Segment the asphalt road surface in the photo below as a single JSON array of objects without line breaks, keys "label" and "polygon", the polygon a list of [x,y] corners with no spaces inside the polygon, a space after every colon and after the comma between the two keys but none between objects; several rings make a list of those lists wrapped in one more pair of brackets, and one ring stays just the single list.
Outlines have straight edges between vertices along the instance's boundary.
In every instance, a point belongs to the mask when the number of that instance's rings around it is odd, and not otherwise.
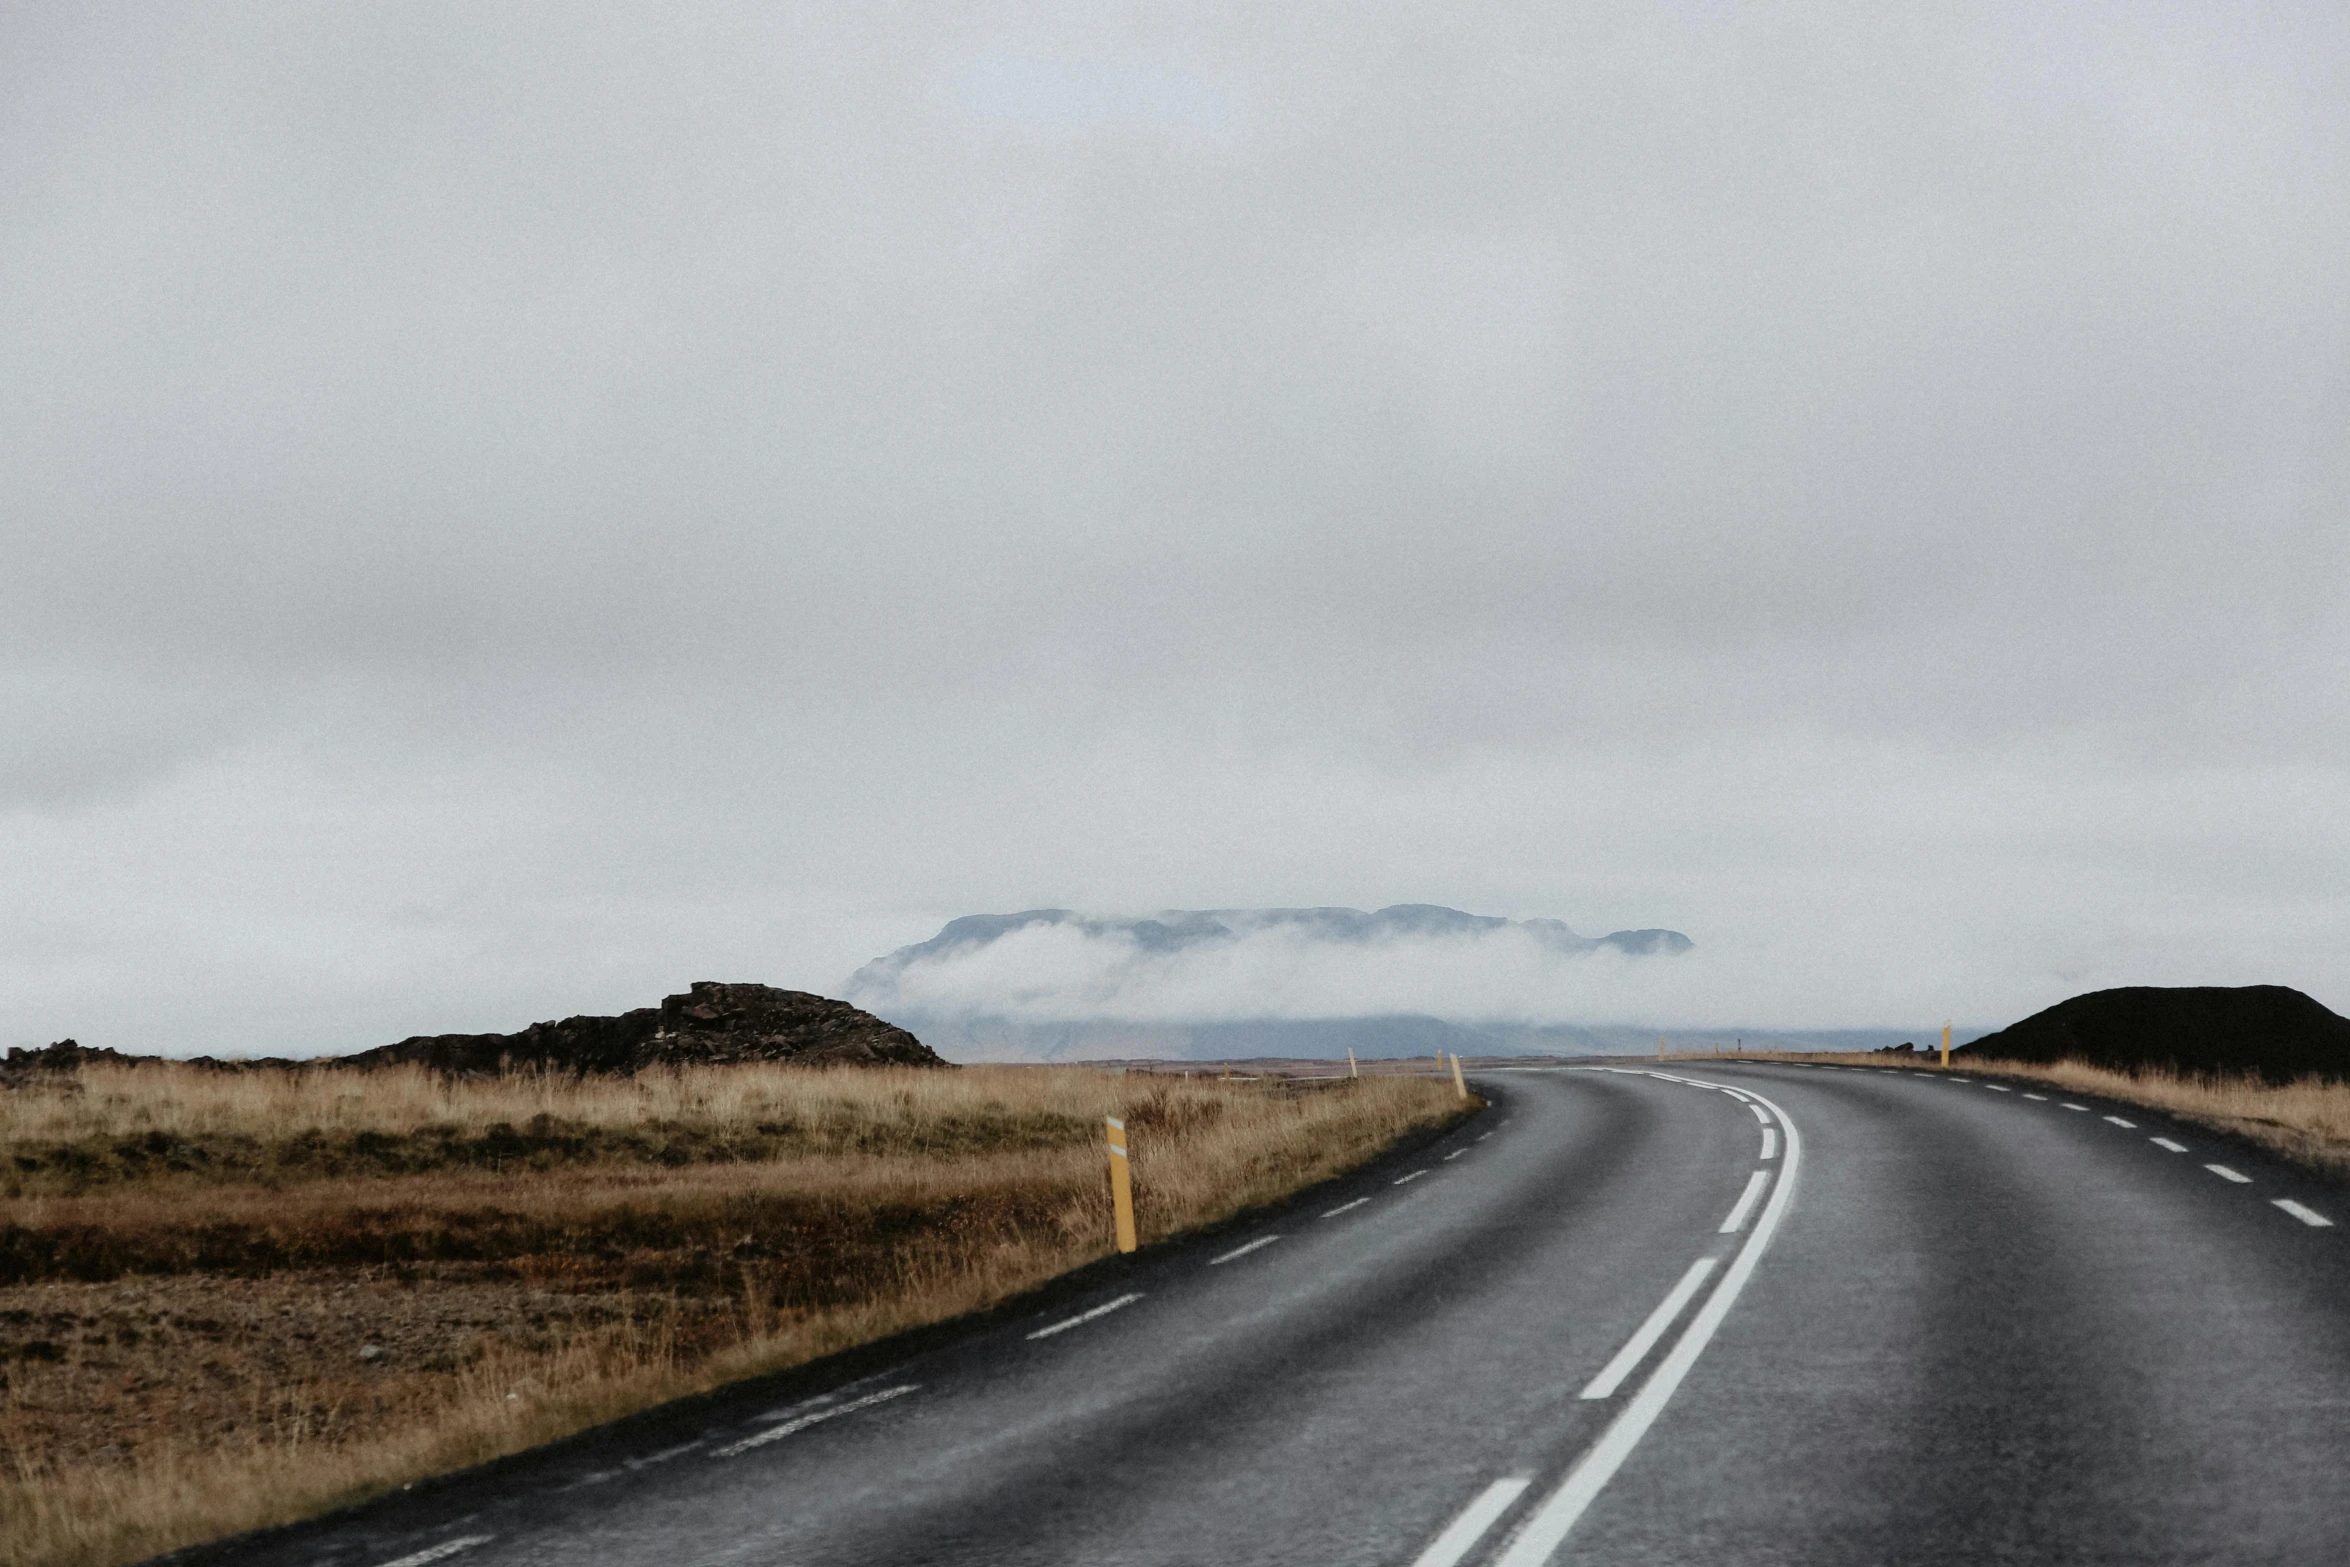
[{"label": "asphalt road surface", "polygon": [[794,1401],[748,1394],[504,1465],[498,1471],[217,1552],[212,1558],[306,1567],[752,1567],[943,1564],[1473,1564],[2350,1563],[2350,1227],[2341,1189],[2149,1113],[1977,1080],[1882,1070],[1678,1062],[1663,1072],[1579,1067],[1480,1074],[1494,1107],[1442,1140],[1263,1220],[1111,1270],[1097,1288]]}]

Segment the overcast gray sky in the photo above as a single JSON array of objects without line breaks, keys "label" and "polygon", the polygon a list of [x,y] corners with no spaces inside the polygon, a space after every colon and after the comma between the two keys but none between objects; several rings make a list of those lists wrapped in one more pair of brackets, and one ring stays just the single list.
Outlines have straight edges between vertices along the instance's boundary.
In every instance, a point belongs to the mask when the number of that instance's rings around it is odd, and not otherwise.
[{"label": "overcast gray sky", "polygon": [[1603,930],[1670,925],[1720,961],[1596,1010],[1794,1026],[1997,1022],[2101,984],[2288,982],[2350,1011],[2350,11],[2306,4],[1601,4],[133,6],[0,3],[0,1042],[306,1052],[646,1003],[699,977],[834,990],[859,963],[972,911],[1429,902]]}]

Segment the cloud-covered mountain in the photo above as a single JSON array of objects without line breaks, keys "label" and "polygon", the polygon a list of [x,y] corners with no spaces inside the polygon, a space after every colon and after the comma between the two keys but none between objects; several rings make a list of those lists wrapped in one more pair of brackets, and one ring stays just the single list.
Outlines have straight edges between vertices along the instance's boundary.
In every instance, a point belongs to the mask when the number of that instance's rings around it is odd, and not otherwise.
[{"label": "cloud-covered mountain", "polygon": [[1061,909],[1038,909],[1003,915],[972,915],[952,920],[928,941],[902,948],[859,969],[851,984],[886,984],[916,965],[943,962],[1037,926],[1072,929],[1092,938],[1124,939],[1143,952],[1162,953],[1239,940],[1251,935],[1279,931],[1311,941],[1359,946],[1415,938],[1474,938],[1504,931],[1524,932],[1545,948],[1569,955],[1610,947],[1632,954],[1678,954],[1694,945],[1683,933],[1662,929],[1622,930],[1597,938],[1585,938],[1554,918],[1515,921],[1426,904],[1401,904],[1371,912],[1339,907],[1238,910],[1168,911],[1147,918],[1092,917]]},{"label": "cloud-covered mountain", "polygon": [[865,964],[847,983],[856,1003],[913,1029],[952,1058],[1031,1057],[1338,1055],[1350,1047],[1367,1054],[1626,1048],[1645,1031],[1591,1010],[1614,976],[1686,954],[1694,944],[1678,931],[1639,928],[1590,938],[1553,919],[1510,920],[1421,903],[1367,911],[1345,908],[1192,910],[1138,917],[1092,916],[1055,908],[955,919],[932,938]]}]

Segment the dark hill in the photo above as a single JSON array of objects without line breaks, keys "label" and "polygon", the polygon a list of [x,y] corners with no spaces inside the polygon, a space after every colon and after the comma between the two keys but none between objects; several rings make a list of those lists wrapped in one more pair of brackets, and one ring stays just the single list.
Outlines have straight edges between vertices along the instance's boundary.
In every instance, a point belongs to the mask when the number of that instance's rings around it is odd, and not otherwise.
[{"label": "dark hill", "polygon": [[[187,1065],[231,1071],[266,1067],[332,1070],[414,1063],[457,1075],[489,1074],[516,1068],[588,1074],[628,1074],[646,1067],[774,1061],[798,1065],[950,1065],[910,1033],[844,1001],[756,984],[694,982],[687,993],[668,997],[659,1005],[612,1016],[581,1016],[534,1024],[518,1033],[420,1036],[352,1055],[309,1060],[192,1058]],[[137,1065],[162,1059],[84,1047],[68,1039],[40,1050],[11,1049],[0,1063],[0,1088],[75,1073],[85,1064]]]},{"label": "dark hill", "polygon": [[2256,1074],[2274,1083],[2309,1076],[2350,1079],[2350,1022],[2314,999],[2288,987],[2263,985],[2244,987],[2125,987],[2076,996],[1961,1048],[1971,1057],[2047,1062],[2070,1058],[2112,1068],[2165,1067],[2182,1072]]},{"label": "dark hill", "polygon": [[517,1034],[419,1036],[345,1058],[350,1065],[369,1066],[413,1062],[454,1073],[496,1072],[503,1066],[624,1075],[649,1066],[781,1062],[809,1065],[947,1065],[914,1035],[846,1002],[763,985],[695,982],[687,993],[666,997],[658,1008],[641,1008],[612,1017],[584,1016],[534,1024]]},{"label": "dark hill", "polygon": [[0,1087],[15,1086],[78,1073],[84,1065],[108,1065],[133,1066],[151,1058],[126,1055],[109,1048],[80,1046],[76,1040],[69,1038],[40,1048],[10,1047],[0,1062]]}]

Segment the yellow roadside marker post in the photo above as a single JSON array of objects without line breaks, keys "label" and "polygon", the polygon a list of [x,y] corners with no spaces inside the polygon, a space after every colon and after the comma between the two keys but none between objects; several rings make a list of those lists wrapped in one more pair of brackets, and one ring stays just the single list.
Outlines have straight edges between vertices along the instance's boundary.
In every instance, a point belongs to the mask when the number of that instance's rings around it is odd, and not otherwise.
[{"label": "yellow roadside marker post", "polygon": [[1355,1053],[1351,1047],[1347,1051],[1349,1066],[1349,1078],[1359,1078],[1360,1075]]},{"label": "yellow roadside marker post", "polygon": [[1132,1253],[1137,1247],[1130,1169],[1124,1121],[1115,1117],[1107,1117],[1110,1176],[1114,1208],[1116,1244],[1120,1253]]},{"label": "yellow roadside marker post", "polygon": [[1948,1066],[1951,1046],[1951,1024],[1947,1019],[1943,1027],[1940,1054],[1940,1065],[1945,1068]]},{"label": "yellow roadside marker post", "polygon": [[1666,1056],[1666,1042],[1665,1037],[1660,1033],[1658,1045],[1658,1058],[1660,1062],[1664,1060]]},{"label": "yellow roadside marker post", "polygon": [[1455,1051],[1452,1056],[1452,1074],[1459,1097],[1465,1101],[1470,1097],[1466,1088],[1460,1056]]}]

